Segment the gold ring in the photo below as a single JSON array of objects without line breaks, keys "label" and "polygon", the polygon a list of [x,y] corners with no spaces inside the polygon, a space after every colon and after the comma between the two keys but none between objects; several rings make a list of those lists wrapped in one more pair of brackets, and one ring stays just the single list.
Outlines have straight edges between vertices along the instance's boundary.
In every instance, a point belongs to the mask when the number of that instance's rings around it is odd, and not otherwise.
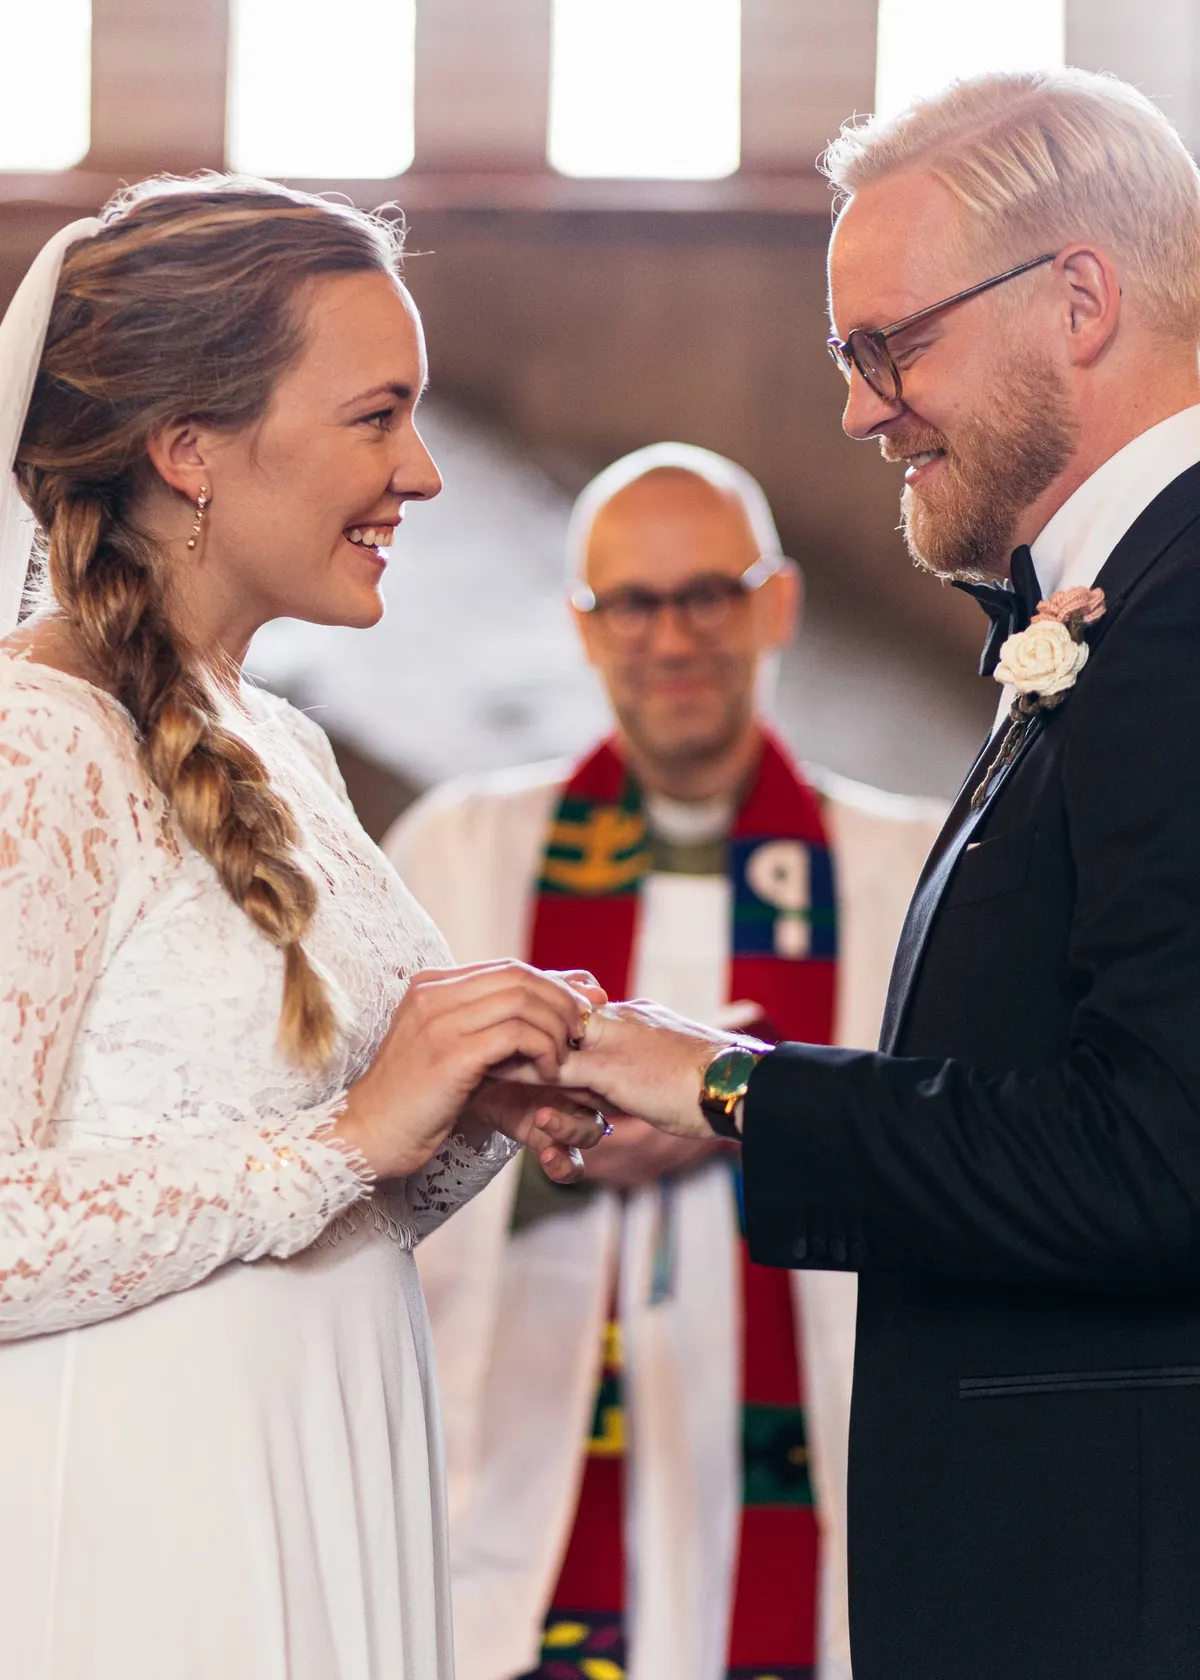
[{"label": "gold ring", "polygon": [[573,1051],[578,1051],[582,1049],[593,1012],[590,1006],[585,1004],[582,1008],[582,1024],[578,1035],[568,1040],[568,1046]]}]

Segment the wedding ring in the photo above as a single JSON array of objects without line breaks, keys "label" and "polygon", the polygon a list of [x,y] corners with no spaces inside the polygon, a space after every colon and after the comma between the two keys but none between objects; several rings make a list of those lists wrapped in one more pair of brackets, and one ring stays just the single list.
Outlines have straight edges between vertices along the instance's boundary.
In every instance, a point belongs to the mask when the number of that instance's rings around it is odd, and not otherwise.
[{"label": "wedding ring", "polygon": [[614,1127],[601,1111],[597,1110],[595,1113],[595,1117],[601,1128],[601,1135],[605,1137],[613,1135]]},{"label": "wedding ring", "polygon": [[568,1039],[568,1047],[573,1051],[582,1050],[587,1031],[593,1012],[590,1006],[584,1005],[582,1009],[582,1024],[578,1036]]}]

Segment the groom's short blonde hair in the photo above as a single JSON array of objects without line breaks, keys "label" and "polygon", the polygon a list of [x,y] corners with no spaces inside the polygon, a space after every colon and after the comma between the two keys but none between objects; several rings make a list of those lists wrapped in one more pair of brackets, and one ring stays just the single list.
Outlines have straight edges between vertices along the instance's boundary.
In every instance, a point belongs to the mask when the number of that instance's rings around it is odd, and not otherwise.
[{"label": "groom's short blonde hair", "polygon": [[1113,77],[1066,69],[987,75],[959,82],[891,117],[847,124],[825,154],[822,167],[843,196],[899,171],[928,171],[944,184],[965,209],[964,234],[973,251],[1002,267],[1079,240],[1096,240],[1116,262],[1123,285],[1151,328],[1170,338],[1200,342],[1200,172],[1173,126],[1155,105],[1135,88]]}]

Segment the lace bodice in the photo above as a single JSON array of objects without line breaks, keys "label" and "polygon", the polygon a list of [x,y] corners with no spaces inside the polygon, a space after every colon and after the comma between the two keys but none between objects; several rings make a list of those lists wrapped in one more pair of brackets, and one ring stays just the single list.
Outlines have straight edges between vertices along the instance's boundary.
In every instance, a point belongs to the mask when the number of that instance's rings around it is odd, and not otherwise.
[{"label": "lace bodice", "polygon": [[484,1183],[513,1151],[500,1137],[479,1154],[454,1138],[417,1176],[373,1191],[359,1165],[328,1135],[347,1086],[369,1064],[411,973],[448,958],[442,939],[353,816],[325,736],[310,720],[273,696],[245,690],[250,716],[229,721],[253,743],[296,815],[321,903],[307,946],[344,993],[349,1030],[336,1062],[318,1075],[295,1067],[276,1048],[283,960],[228,898],[207,861],[181,836],[141,767],[131,719],[115,701],[76,679],[0,650],[0,1214],[0,1338],[19,1337],[99,1320],[196,1282],[230,1259],[284,1258],[307,1246],[340,1217],[373,1217],[400,1241],[412,1244]]}]

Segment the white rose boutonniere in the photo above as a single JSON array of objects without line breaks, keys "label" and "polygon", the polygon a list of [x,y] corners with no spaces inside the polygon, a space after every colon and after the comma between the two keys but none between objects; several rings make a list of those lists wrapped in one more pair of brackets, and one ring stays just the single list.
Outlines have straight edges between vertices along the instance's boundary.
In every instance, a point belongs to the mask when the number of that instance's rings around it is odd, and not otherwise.
[{"label": "white rose boutonniere", "polygon": [[1077,588],[1054,593],[1047,601],[1042,601],[1028,628],[1009,637],[1002,646],[994,676],[999,683],[1012,685],[1016,692],[1004,741],[984,780],[971,799],[973,808],[981,807],[994,780],[1016,757],[1035,715],[1058,707],[1076,682],[1090,655],[1084,636],[1087,629],[1104,615],[1106,604],[1103,590]]},{"label": "white rose boutonniere", "polygon": [[1035,619],[1026,630],[1010,637],[1003,644],[995,674],[996,680],[1013,686],[1019,695],[1058,696],[1073,686],[1090,653],[1086,643],[1074,639],[1066,625],[1058,621]]}]

